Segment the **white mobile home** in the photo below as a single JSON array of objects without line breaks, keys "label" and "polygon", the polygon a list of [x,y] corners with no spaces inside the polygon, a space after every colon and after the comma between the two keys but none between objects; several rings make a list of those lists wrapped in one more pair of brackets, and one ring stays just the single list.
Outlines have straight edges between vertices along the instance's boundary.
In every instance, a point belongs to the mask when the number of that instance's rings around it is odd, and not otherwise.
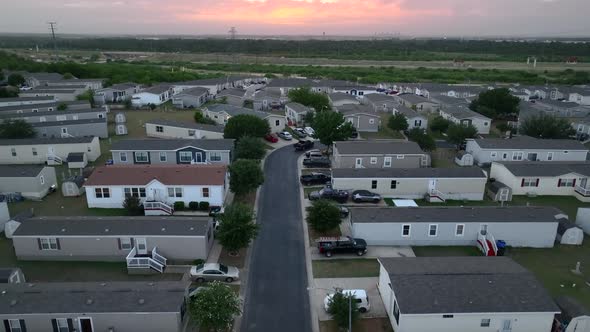
[{"label": "white mobile home", "polygon": [[466,107],[458,106],[454,106],[450,107],[441,108],[439,111],[440,116],[456,124],[467,125],[472,125],[476,128],[478,133],[481,134],[486,135],[490,133],[491,123],[491,119],[479,113],[473,111]]},{"label": "white mobile home", "polygon": [[149,88],[137,93],[132,95],[132,105],[135,107],[141,107],[149,105],[160,105],[170,100],[172,96],[171,88],[170,85],[158,85]]},{"label": "white mobile home", "polygon": [[22,139],[4,139],[0,140],[0,164],[50,164],[48,165],[60,164],[65,161],[70,153],[75,152],[81,152],[86,154],[89,161],[95,161],[101,154],[100,144],[98,137],[71,137],[69,138],[44,138]]},{"label": "white mobile home", "polygon": [[145,125],[146,131],[146,135],[149,137],[164,138],[176,139],[180,138],[187,139],[222,139],[224,131],[223,126],[215,125],[202,124],[191,122],[184,122],[161,119],[147,121]]},{"label": "white mobile home", "polygon": [[0,193],[19,193],[24,197],[30,199],[39,200],[45,197],[51,190],[56,188],[57,184],[55,168],[41,165],[0,165]]}]

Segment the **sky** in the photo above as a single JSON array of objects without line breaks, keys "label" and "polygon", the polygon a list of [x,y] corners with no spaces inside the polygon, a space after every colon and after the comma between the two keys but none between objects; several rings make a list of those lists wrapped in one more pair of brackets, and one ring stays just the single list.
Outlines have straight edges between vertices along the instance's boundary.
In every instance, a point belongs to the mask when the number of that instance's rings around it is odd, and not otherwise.
[{"label": "sky", "polygon": [[134,34],[151,35],[166,34],[181,35],[226,34],[232,26],[236,27],[238,35],[347,35],[400,34],[406,36],[582,36],[590,33],[590,0],[213,0],[0,0],[0,32],[21,33],[48,33],[47,21],[58,21],[58,33],[105,34]]}]

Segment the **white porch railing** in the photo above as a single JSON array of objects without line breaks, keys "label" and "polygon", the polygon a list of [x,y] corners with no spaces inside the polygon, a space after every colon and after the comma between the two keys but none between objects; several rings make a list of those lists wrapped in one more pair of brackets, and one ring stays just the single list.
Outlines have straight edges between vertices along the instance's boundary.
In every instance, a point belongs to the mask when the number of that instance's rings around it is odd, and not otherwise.
[{"label": "white porch railing", "polygon": [[52,154],[48,154],[47,157],[47,164],[50,165],[61,165],[63,164],[63,160],[59,157],[57,156]]},{"label": "white porch railing", "polygon": [[161,211],[165,213],[163,214],[172,215],[174,212],[174,208],[169,205],[165,203],[157,201],[147,201],[143,203],[144,209],[144,211],[149,212],[145,215],[153,215],[156,213],[151,213],[148,211],[155,211],[153,212]]},{"label": "white porch railing", "polygon": [[586,197],[590,196],[590,189],[585,188],[580,186],[576,186],[575,189],[575,191],[581,195]]},{"label": "white porch railing", "polygon": [[446,199],[443,193],[440,191],[436,189],[431,189],[429,193],[429,198],[431,199],[436,198],[440,199],[443,203],[446,202]]},{"label": "white porch railing", "polygon": [[128,269],[139,268],[150,268],[162,273],[167,263],[167,259],[163,256],[157,253],[157,247],[153,248],[150,256],[137,256],[137,250],[135,246],[129,253],[126,258],[127,266]]}]

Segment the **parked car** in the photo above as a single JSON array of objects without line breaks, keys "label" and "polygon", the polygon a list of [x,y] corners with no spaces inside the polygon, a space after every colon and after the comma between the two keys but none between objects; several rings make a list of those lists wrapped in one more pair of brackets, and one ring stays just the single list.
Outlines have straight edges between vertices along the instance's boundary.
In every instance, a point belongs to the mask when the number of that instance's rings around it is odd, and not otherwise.
[{"label": "parked car", "polygon": [[314,173],[302,175],[300,177],[300,182],[304,185],[323,185],[331,181],[331,176],[323,173],[318,173],[314,172]]},{"label": "parked car", "polygon": [[296,151],[304,151],[313,148],[314,144],[314,142],[309,140],[299,140],[294,146]]},{"label": "parked car", "polygon": [[293,137],[292,136],[289,132],[285,131],[283,132],[278,133],[278,136],[283,139],[288,141],[292,140]]},{"label": "parked car", "polygon": [[315,130],[313,128],[309,127],[305,127],[304,130],[306,134],[310,136],[314,136],[315,134]]},{"label": "parked car", "polygon": [[298,137],[300,138],[304,138],[308,136],[306,132],[305,132],[303,128],[297,128],[293,129],[293,134]]},{"label": "parked car", "polygon": [[190,272],[190,276],[192,280],[199,282],[218,280],[229,282],[232,282],[239,279],[239,272],[238,268],[222,264],[214,263],[206,263],[191,267]]},{"label": "parked car", "polygon": [[329,158],[327,157],[312,157],[310,158],[304,158],[303,163],[304,166],[306,167],[323,168],[327,168],[331,167],[331,162]]},{"label": "parked car", "polygon": [[263,138],[267,141],[273,143],[277,143],[279,140],[276,134],[274,134],[270,133],[272,134],[268,134]]},{"label": "parked car", "polygon": [[323,157],[325,156],[324,152],[323,152],[319,149],[314,149],[306,152],[305,154],[307,158],[316,157]]},{"label": "parked car", "polygon": [[349,209],[347,207],[343,206],[339,206],[340,212],[340,214],[341,218],[345,218],[348,217],[349,213]]},{"label": "parked car", "polygon": [[[370,307],[369,299],[365,290],[359,289],[355,289],[351,290],[342,290],[342,293],[347,296],[352,295],[352,296],[357,304],[358,311],[362,313],[369,311]],[[330,303],[335,293],[331,293],[326,296],[324,300],[324,308],[328,312]]]},{"label": "parked car", "polygon": [[377,203],[381,201],[381,197],[379,194],[373,193],[367,190],[357,190],[352,192],[352,200],[356,203],[364,202],[368,202]]},{"label": "parked car", "polygon": [[353,238],[349,236],[342,237],[326,237],[320,238],[316,241],[318,246],[319,252],[327,257],[331,257],[335,253],[355,253],[359,256],[363,256],[367,251],[367,245],[364,239],[357,238]]},{"label": "parked car", "polygon": [[334,200],[340,203],[347,203],[349,195],[347,191],[332,189],[334,188],[325,187],[318,191],[313,191],[308,194],[308,199],[310,200],[327,199]]}]

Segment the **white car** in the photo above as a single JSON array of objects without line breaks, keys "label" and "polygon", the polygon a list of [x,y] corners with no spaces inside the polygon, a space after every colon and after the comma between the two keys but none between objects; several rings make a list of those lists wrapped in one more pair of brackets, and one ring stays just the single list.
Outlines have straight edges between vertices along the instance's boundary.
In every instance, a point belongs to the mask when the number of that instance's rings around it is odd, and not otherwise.
[{"label": "white car", "polygon": [[315,132],[313,128],[309,127],[305,127],[304,129],[305,133],[306,133],[310,136],[314,136],[315,134]]},{"label": "white car", "polygon": [[190,270],[190,274],[191,280],[198,281],[196,282],[212,281],[216,280],[223,281],[230,283],[236,280],[239,280],[239,272],[238,268],[231,266],[227,266],[223,264],[213,263],[204,263],[196,266],[192,266]]},{"label": "white car", "polygon": [[[368,297],[366,291],[361,289],[353,289],[351,290],[342,290],[343,295],[347,295],[352,294],[356,303],[357,303],[358,311],[362,313],[368,312],[370,309],[370,305]],[[331,300],[335,293],[331,293],[326,296],[324,300],[324,307],[327,312],[329,309],[329,305]]]},{"label": "white car", "polygon": [[293,139],[292,135],[290,135],[292,134],[286,131],[278,133],[278,136],[285,140],[289,141]]}]

